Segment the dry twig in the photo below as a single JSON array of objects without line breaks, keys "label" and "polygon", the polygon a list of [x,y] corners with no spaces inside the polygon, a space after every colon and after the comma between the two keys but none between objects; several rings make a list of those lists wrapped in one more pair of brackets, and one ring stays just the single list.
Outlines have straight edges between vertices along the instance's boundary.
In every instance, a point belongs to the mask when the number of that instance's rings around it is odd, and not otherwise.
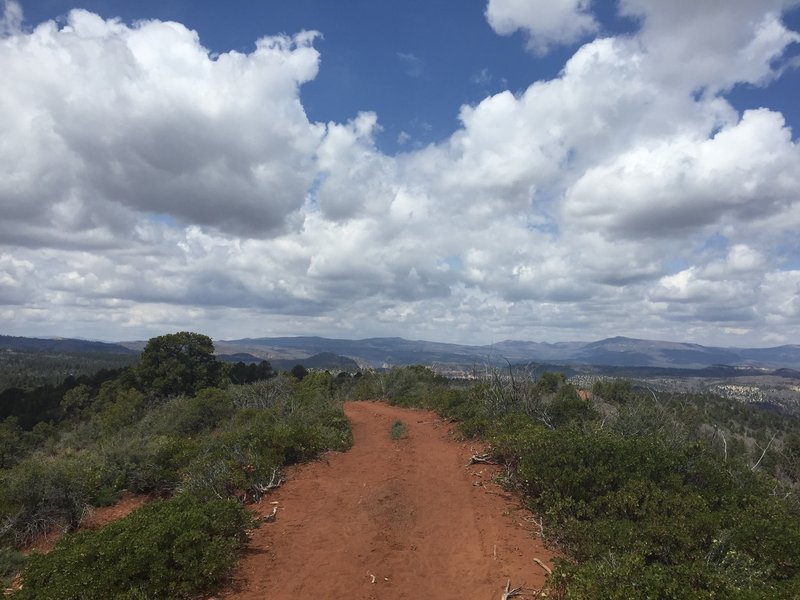
[{"label": "dry twig", "polygon": [[467,466],[475,464],[498,464],[498,460],[488,454],[476,454],[471,457],[469,462]]},{"label": "dry twig", "polygon": [[262,517],[262,522],[273,522],[277,519],[276,518],[278,507],[273,505],[273,509],[271,513]]},{"label": "dry twig", "polygon": [[522,586],[511,589],[510,579],[507,581],[503,595],[501,596],[501,600],[508,600],[512,598],[522,596],[522,592],[523,588]]},{"label": "dry twig", "polygon": [[256,493],[256,497],[257,499],[268,491],[278,488],[284,483],[284,479],[280,475],[280,474],[277,468],[272,472],[270,481],[266,484],[257,483],[253,487]]},{"label": "dry twig", "polygon": [[548,575],[552,575],[552,571],[544,562],[537,558],[533,558],[533,561],[545,570],[548,574]]}]

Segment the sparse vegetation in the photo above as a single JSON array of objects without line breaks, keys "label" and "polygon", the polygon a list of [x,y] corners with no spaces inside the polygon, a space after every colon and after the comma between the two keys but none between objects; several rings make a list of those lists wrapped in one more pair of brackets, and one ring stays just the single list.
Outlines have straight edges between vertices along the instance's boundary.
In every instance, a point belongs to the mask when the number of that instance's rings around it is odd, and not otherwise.
[{"label": "sparse vegetation", "polygon": [[659,395],[649,390],[638,391],[625,381],[610,381],[596,387],[594,401],[583,400],[561,375],[545,374],[535,379],[497,371],[478,383],[460,388],[443,385],[433,374],[418,370],[406,370],[373,384],[390,400],[390,382],[399,380],[414,394],[404,395],[404,404],[432,408],[449,417],[459,419],[465,436],[483,435],[491,444],[494,455],[508,466],[512,484],[542,520],[543,533],[565,553],[550,579],[550,597],[586,600],[597,598],[721,598],[774,599],[800,597],[800,507],[796,496],[799,420],[705,395]]},{"label": "sparse vegetation", "polygon": [[235,562],[237,551],[246,541],[246,529],[251,526],[247,512],[234,500],[203,500],[188,494],[181,494],[169,500],[159,500],[143,506],[127,517],[98,531],[87,531],[63,537],[48,555],[33,553],[24,572],[24,587],[13,596],[19,600],[103,600],[110,598],[189,598],[214,589],[228,576]]},{"label": "sparse vegetation", "polygon": [[397,419],[392,425],[390,429],[390,435],[391,439],[396,441],[401,439],[406,436],[407,432],[405,424],[401,421]]},{"label": "sparse vegetation", "polygon": [[[165,498],[98,533],[66,535],[50,555],[34,555],[25,566],[22,598],[141,597],[188,597],[213,589],[228,573],[247,523],[237,516],[241,503],[253,501],[280,482],[282,466],[313,458],[327,449],[346,449],[352,441],[340,400],[382,398],[395,405],[432,408],[458,421],[464,436],[482,436],[509,470],[510,482],[542,520],[543,533],[564,552],[550,580],[550,598],[794,598],[800,596],[800,422],[796,417],[708,394],[663,393],[614,380],[598,381],[589,400],[557,372],[528,378],[513,370],[489,371],[481,381],[454,383],[421,366],[402,367],[386,373],[338,374],[306,370],[275,374],[266,362],[254,369],[217,366],[204,339],[189,335],[185,345],[173,338],[152,343],[153,353],[168,347],[187,354],[177,359],[176,373],[164,371],[159,360],[146,361],[127,371],[109,372],[4,399],[5,419],[0,426],[0,576],[8,579],[21,567],[20,547],[44,532],[76,529],[88,507],[112,503],[125,489]],[[184,539],[212,539],[210,555],[197,555],[197,544],[165,542],[188,512],[196,515],[200,529]],[[107,568],[93,592],[87,569],[102,562]],[[406,435],[406,424],[396,420],[388,434],[395,441]],[[226,376],[236,372],[239,380],[262,379],[232,386]],[[135,570],[146,564],[152,577]]]},{"label": "sparse vegetation", "polygon": [[[276,376],[263,365],[257,371],[270,375],[267,380],[232,386],[226,378],[227,368],[215,361],[206,337],[186,333],[152,339],[139,362],[129,370],[74,382],[69,387],[32,391],[46,409],[39,413],[13,400],[6,404],[11,416],[0,425],[0,567],[3,578],[17,573],[21,560],[17,551],[44,533],[75,531],[90,507],[113,503],[124,489],[165,498],[96,533],[66,534],[53,553],[32,556],[24,569],[22,598],[188,597],[215,587],[228,573],[246,524],[237,506],[255,500],[280,482],[283,465],[311,459],[328,449],[346,450],[352,439],[330,374],[311,372],[301,379],[285,374]],[[96,576],[98,565],[102,565],[103,577]]]}]

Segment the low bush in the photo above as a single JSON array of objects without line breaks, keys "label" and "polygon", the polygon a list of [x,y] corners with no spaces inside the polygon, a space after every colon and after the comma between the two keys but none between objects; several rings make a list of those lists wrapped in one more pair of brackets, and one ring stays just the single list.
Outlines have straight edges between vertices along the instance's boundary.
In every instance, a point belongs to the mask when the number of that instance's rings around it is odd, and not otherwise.
[{"label": "low bush", "polygon": [[22,569],[26,561],[26,557],[19,552],[10,548],[4,547],[0,547],[0,587],[5,590],[10,584],[13,579]]},{"label": "low bush", "polygon": [[71,453],[52,458],[35,455],[24,460],[11,469],[0,472],[0,515],[2,519],[1,538],[18,546],[54,529],[70,529],[80,522],[88,506],[108,504],[116,498],[112,475],[96,453]]},{"label": "low bush", "polygon": [[396,441],[402,439],[406,434],[406,427],[403,422],[398,420],[393,423],[390,429],[390,435],[391,439]]},{"label": "low bush", "polygon": [[251,524],[246,510],[233,500],[204,501],[182,493],[168,501],[160,500],[147,504],[127,517],[98,531],[87,531],[65,536],[48,555],[32,554],[23,572],[23,588],[13,595],[14,600],[104,600],[111,598],[188,598],[213,589],[228,577],[234,564],[237,550],[246,542],[246,530]]},{"label": "low bush", "polygon": [[434,403],[436,396],[442,393],[448,387],[447,379],[437,374],[429,368],[419,365],[394,368],[385,376],[384,395],[390,404],[406,407],[431,407]]},{"label": "low bush", "polygon": [[800,596],[800,520],[790,504],[772,496],[767,480],[747,468],[731,464],[724,466],[701,444],[688,444],[675,448],[657,437],[627,436],[606,428],[562,428],[554,431],[538,425],[516,425],[493,438],[494,451],[513,467],[516,484],[534,509],[550,523],[552,537],[561,543],[570,560],[562,563],[553,585],[569,598],[685,598],[691,589],[693,598],[795,598]]}]

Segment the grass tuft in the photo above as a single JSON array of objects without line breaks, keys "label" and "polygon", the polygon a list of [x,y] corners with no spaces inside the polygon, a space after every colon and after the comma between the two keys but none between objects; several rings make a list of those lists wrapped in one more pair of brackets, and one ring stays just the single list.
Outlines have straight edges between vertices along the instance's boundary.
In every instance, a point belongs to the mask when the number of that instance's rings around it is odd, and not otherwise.
[{"label": "grass tuft", "polygon": [[392,440],[399,440],[407,435],[407,430],[405,425],[402,421],[398,420],[392,424],[390,431],[390,436]]}]

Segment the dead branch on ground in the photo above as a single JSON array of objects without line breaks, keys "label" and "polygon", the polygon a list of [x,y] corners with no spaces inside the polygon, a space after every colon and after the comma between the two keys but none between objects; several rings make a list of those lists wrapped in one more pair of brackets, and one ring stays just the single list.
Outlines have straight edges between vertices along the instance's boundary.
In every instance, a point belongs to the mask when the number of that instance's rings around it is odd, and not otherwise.
[{"label": "dead branch on ground", "polygon": [[284,479],[281,476],[279,471],[276,467],[272,472],[270,481],[266,484],[256,483],[253,486],[256,500],[258,500],[262,495],[271,490],[279,487],[284,483]]},{"label": "dead branch on ground", "polygon": [[278,508],[277,506],[273,506],[272,512],[269,514],[261,518],[261,522],[265,523],[270,522],[274,522],[276,519]]},{"label": "dead branch on ground", "polygon": [[469,463],[465,466],[469,466],[475,464],[498,464],[497,459],[488,454],[476,454],[471,457]]},{"label": "dead branch on ground", "polygon": [[552,571],[544,562],[537,558],[533,558],[533,561],[543,569],[547,572],[548,575],[552,575]]},{"label": "dead branch on ground", "polygon": [[501,600],[508,600],[512,598],[522,596],[523,592],[523,588],[522,586],[511,589],[510,578],[506,584],[503,595],[501,596]]}]

